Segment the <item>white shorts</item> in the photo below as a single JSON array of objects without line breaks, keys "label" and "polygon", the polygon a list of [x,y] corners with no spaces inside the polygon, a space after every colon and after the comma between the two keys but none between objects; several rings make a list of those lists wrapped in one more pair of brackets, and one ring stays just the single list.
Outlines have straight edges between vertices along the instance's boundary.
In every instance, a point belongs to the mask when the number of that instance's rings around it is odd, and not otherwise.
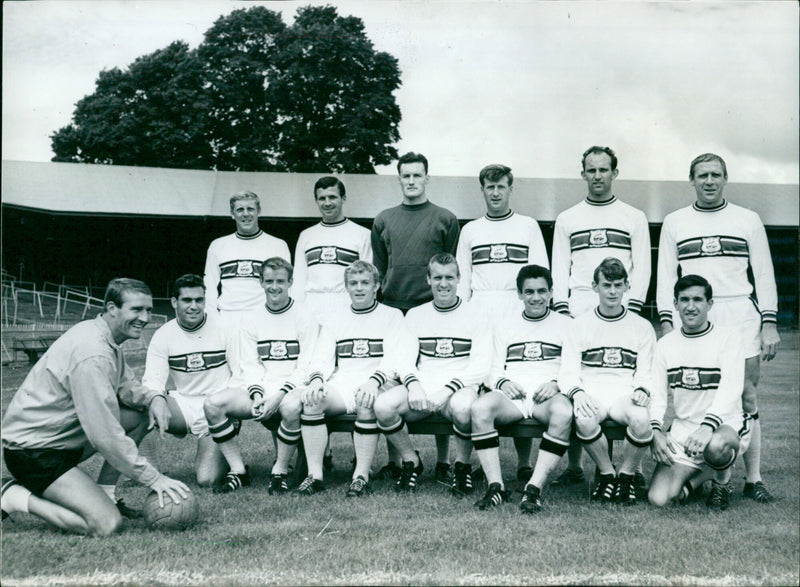
[{"label": "white shorts", "polygon": [[[668,433],[669,438],[679,446],[677,454],[671,455],[675,462],[692,468],[701,469],[706,465],[702,454],[695,457],[688,456],[685,451],[686,442],[690,435],[698,429],[698,424],[684,420],[674,419]],[[739,434],[740,446],[737,454],[744,454],[749,447],[752,436],[751,431],[752,419],[738,412],[723,419],[723,424],[729,426]]]},{"label": "white shorts", "polygon": [[[523,380],[518,382],[522,386],[525,391],[525,397],[522,399],[509,399],[514,406],[519,410],[523,417],[523,419],[530,419],[534,418],[533,411],[535,404],[532,395],[540,385],[546,381]],[[497,392],[504,393],[500,390],[492,390]]]},{"label": "white shorts", "polygon": [[255,309],[237,311],[223,310],[218,311],[218,323],[226,339],[238,335],[244,325],[252,323],[250,316],[255,312],[260,311]]},{"label": "white shorts", "polygon": [[[425,374],[419,373],[419,379],[420,383],[427,397],[439,390],[454,378],[452,377],[447,377],[437,374]],[[466,386],[461,390],[472,390],[477,394],[479,386]]]},{"label": "white shorts", "polygon": [[[575,318],[583,314],[594,310],[599,304],[599,297],[597,293],[591,290],[575,290],[570,292],[569,301],[569,308],[571,316]],[[623,304],[627,308],[629,296],[626,292],[623,297]]]},{"label": "white shorts", "polygon": [[523,304],[515,290],[505,290],[491,291],[473,292],[470,302],[480,309],[480,313],[485,313],[492,316],[503,316],[510,312],[521,312],[523,309]]},{"label": "white shorts", "polygon": [[601,386],[585,387],[586,392],[598,408],[597,415],[598,421],[602,423],[605,419],[610,419],[610,413],[615,412],[626,411],[634,405],[632,399],[633,389],[624,387],[604,388]]},{"label": "white shorts", "polygon": [[201,437],[209,435],[208,426],[203,407],[205,401],[208,396],[202,395],[197,396],[193,395],[185,395],[171,389],[169,396],[173,398],[177,404],[183,416],[188,432],[197,437]]}]

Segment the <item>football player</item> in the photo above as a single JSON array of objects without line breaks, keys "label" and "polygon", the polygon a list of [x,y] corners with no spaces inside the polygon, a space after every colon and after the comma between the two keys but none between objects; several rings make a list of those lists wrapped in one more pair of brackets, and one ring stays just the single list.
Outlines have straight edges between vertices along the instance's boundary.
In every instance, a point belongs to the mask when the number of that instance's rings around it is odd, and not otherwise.
[{"label": "football player", "polygon": [[[732,492],[730,486],[731,468],[739,452],[746,452],[750,439],[750,417],[742,412],[741,396],[743,388],[745,360],[737,330],[712,324],[708,318],[713,302],[713,288],[704,277],[689,274],[680,278],[674,286],[674,304],[683,326],[664,335],[657,343],[653,372],[654,382],[650,407],[651,425],[653,429],[652,456],[658,462],[650,485],[649,499],[652,504],[662,506],[677,498],[686,497],[694,491],[690,479],[698,480],[704,468],[709,467],[715,471],[711,491],[706,502],[708,507],[721,510],[728,508]],[[670,391],[674,398],[674,418],[668,432],[662,431]]]},{"label": "football player", "polygon": [[337,305],[345,306],[351,303],[344,286],[343,270],[356,260],[372,261],[370,231],[345,217],[344,210],[346,191],[344,184],[337,177],[328,176],[318,179],[314,186],[314,197],[322,218],[321,222],[301,232],[297,241],[292,292],[292,298],[309,306],[319,322],[331,312],[331,308]]},{"label": "football player", "polygon": [[277,435],[277,456],[272,470],[269,494],[282,494],[288,491],[288,470],[290,461],[301,438],[300,422],[301,398],[306,385],[323,379],[323,374],[311,371],[311,362],[318,334],[319,326],[307,308],[291,299],[289,289],[292,283],[292,265],[284,259],[276,257],[264,260],[260,280],[266,295],[266,305],[261,311],[252,313],[247,324],[242,325],[240,336],[231,338],[229,355],[233,377],[230,389],[207,397],[204,408],[212,438],[219,446],[231,470],[214,492],[229,493],[249,484],[250,480],[236,438],[239,430],[236,420],[253,419],[264,421],[279,411],[281,420]]},{"label": "football player", "polygon": [[[535,219],[513,212],[510,206],[510,199],[513,192],[513,172],[506,165],[492,164],[481,169],[478,177],[487,212],[484,217],[468,222],[463,228],[459,237],[456,258],[462,274],[459,286],[459,296],[466,301],[472,300],[493,313],[503,313],[505,308],[516,309],[519,303],[514,280],[521,265],[534,264],[549,268],[547,252],[539,225]],[[513,438],[518,456],[518,479],[525,482],[531,475],[530,459],[532,438]]]},{"label": "football player", "polygon": [[765,229],[758,215],[752,211],[727,202],[723,194],[728,176],[725,161],[717,154],[707,153],[694,158],[690,166],[689,180],[696,192],[696,202],[665,216],[660,238],[657,283],[657,302],[663,334],[672,330],[672,285],[682,274],[700,274],[709,281],[715,294],[713,307],[709,311],[709,318],[716,326],[734,326],[740,329],[746,357],[744,387],[742,399],[743,409],[753,421],[751,447],[744,455],[746,473],[745,496],[765,504],[773,499],[761,477],[761,431],[756,394],[760,373],[760,359],[771,361],[774,357],[780,340],[776,324],[778,298],[772,261]]},{"label": "football player", "polygon": [[231,374],[226,355],[226,342],[216,314],[208,315],[205,311],[205,289],[202,277],[191,274],[180,276],[173,284],[171,302],[177,317],[155,331],[148,348],[144,375],[142,381],[144,386],[166,397],[169,414],[167,433],[179,436],[194,435],[198,440],[195,468],[198,485],[215,485],[226,473],[227,463],[210,436],[203,406],[206,397],[227,388]]},{"label": "football player", "polygon": [[[637,503],[634,474],[652,439],[647,407],[650,399],[652,358],[655,344],[655,332],[648,321],[625,308],[623,301],[629,287],[626,269],[620,260],[609,256],[594,271],[593,287],[599,298],[599,304],[594,311],[576,318],[564,342],[558,385],[573,402],[576,433],[587,452],[597,465],[598,474],[591,492],[592,499],[604,502],[614,501],[629,505]],[[622,462],[617,476],[608,453],[608,442],[600,425],[606,418],[627,426]]]},{"label": "football player", "polygon": [[356,463],[352,481],[346,493],[348,497],[363,496],[370,492],[370,471],[379,436],[374,407],[375,398],[387,387],[396,386],[396,364],[410,362],[400,358],[402,351],[409,352],[410,346],[404,335],[403,316],[399,310],[376,302],[379,277],[377,269],[368,262],[357,260],[344,270],[345,287],[351,300],[350,308],[342,312],[330,314],[323,325],[315,354],[323,364],[319,370],[324,373],[329,373],[336,369],[323,385],[317,381],[304,392],[301,427],[309,474],[297,489],[300,494],[310,495],[324,490],[323,475],[323,452],[328,439],[325,417],[351,413],[356,413],[354,439]]},{"label": "football player", "polygon": [[[622,302],[629,310],[639,313],[643,306],[651,277],[651,252],[648,222],[643,212],[619,200],[613,193],[613,182],[619,174],[617,155],[608,147],[592,146],[583,153],[581,176],[587,184],[587,195],[584,200],[559,214],[555,224],[552,254],[552,272],[554,284],[554,309],[577,317],[596,308],[597,299],[592,287],[594,270],[601,261],[610,256],[621,260],[629,276],[630,287]],[[564,485],[581,483],[585,480],[581,466],[582,451],[579,443],[573,443],[569,450],[569,465],[556,483]],[[636,478],[638,489],[646,491],[644,476],[637,470]]]},{"label": "football player", "polygon": [[477,396],[479,386],[488,374],[491,364],[491,330],[482,313],[473,305],[463,302],[457,295],[459,269],[455,258],[446,252],[433,256],[429,262],[427,280],[432,291],[433,301],[408,311],[404,322],[412,339],[416,368],[400,371],[403,384],[378,395],[374,406],[379,428],[400,454],[403,462],[401,475],[394,486],[397,491],[415,490],[424,467],[411,442],[405,422],[422,419],[432,414],[439,414],[453,422],[456,450],[456,460],[451,490],[457,495],[471,493],[473,489],[469,459],[472,447],[470,409]]},{"label": "football player", "polygon": [[527,481],[520,506],[524,513],[533,513],[542,510],[541,493],[550,474],[568,447],[573,418],[571,402],[559,390],[557,380],[560,367],[563,339],[573,319],[550,310],[552,279],[548,269],[538,265],[527,265],[520,270],[516,279],[518,295],[524,309],[508,314],[494,325],[494,350],[492,370],[486,384],[491,391],[480,396],[471,407],[472,439],[488,483],[488,492],[474,505],[481,510],[497,506],[508,500],[510,492],[504,490],[499,455],[499,438],[496,426],[510,424],[526,418],[533,418],[548,425],[540,444],[536,465]]},{"label": "football player", "polygon": [[[451,211],[436,205],[429,200],[426,191],[430,178],[427,158],[422,154],[410,152],[400,157],[397,163],[398,180],[402,193],[402,202],[398,206],[383,210],[375,217],[371,233],[371,239],[374,263],[381,275],[380,300],[388,306],[401,309],[405,315],[409,309],[428,302],[432,299],[431,292],[425,281],[429,259],[437,253],[455,254],[459,235],[459,222]],[[436,437],[437,452],[436,479],[443,482],[450,480],[449,436],[445,435]],[[397,478],[401,471],[395,460],[400,458],[389,449],[392,460],[381,472],[381,476]]]},{"label": "football player", "polygon": [[264,293],[259,280],[261,273],[261,261],[275,256],[290,260],[290,251],[286,242],[262,231],[257,221],[261,210],[259,197],[254,193],[249,191],[235,193],[230,199],[230,213],[236,224],[236,233],[215,239],[208,248],[205,267],[206,304],[210,311],[219,311],[223,327],[235,332],[239,325],[246,321],[247,312],[262,308],[265,302]]},{"label": "football player", "polygon": [[[14,478],[3,484],[0,500],[3,518],[14,512],[28,512],[63,530],[102,536],[112,534],[120,528],[123,514],[130,518],[134,513],[115,497],[115,491],[120,472],[158,493],[159,504],[163,505],[164,493],[175,503],[188,496],[189,489],[185,484],[162,474],[138,452],[136,445],[156,421],[162,430],[166,430],[169,413],[165,396],[145,387],[136,381],[120,346],[126,340],[140,338],[152,312],[152,293],[145,283],[135,279],[119,278],[109,282],[105,294],[102,315],[75,325],[54,342],[31,370],[11,400],[2,421],[2,440],[5,464]],[[106,459],[96,482],[76,465],[97,451]]]}]

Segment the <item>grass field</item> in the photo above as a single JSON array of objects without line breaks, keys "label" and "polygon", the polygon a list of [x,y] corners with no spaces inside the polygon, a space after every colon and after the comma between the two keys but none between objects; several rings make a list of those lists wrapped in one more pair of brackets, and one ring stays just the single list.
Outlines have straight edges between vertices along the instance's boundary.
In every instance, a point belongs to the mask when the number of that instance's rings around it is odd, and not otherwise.
[{"label": "grass field", "polygon": [[[374,495],[357,501],[344,499],[352,450],[349,435],[335,434],[332,440],[336,469],[325,493],[314,497],[268,496],[266,478],[274,456],[271,439],[260,425],[245,424],[240,438],[254,477],[253,485],[230,496],[217,496],[196,487],[193,477],[194,441],[169,438],[162,442],[159,454],[163,472],[189,483],[199,497],[202,521],[190,531],[173,533],[148,531],[140,521],[127,521],[121,534],[103,539],[72,536],[51,529],[31,516],[17,514],[2,525],[2,585],[88,585],[425,584],[554,584],[797,585],[800,580],[800,471],[798,361],[796,345],[762,368],[760,407],[764,431],[763,475],[778,501],[764,506],[742,498],[743,464],[739,460],[734,471],[734,502],[726,513],[710,513],[703,504],[658,509],[645,505],[628,508],[590,504],[586,490],[552,489],[545,492],[546,510],[539,515],[522,517],[515,502],[494,511],[476,512],[471,503],[481,495],[458,500],[433,481],[432,471],[435,452],[432,436],[416,439],[427,468],[417,494],[398,497],[389,486],[376,481]],[[27,372],[28,366],[17,363],[2,370],[2,411]],[[130,505],[141,507],[147,490],[126,481],[120,491]],[[515,460],[510,439],[501,444],[506,475],[513,475]],[[385,464],[385,448],[382,440],[373,470]],[[85,465],[94,472],[99,465],[96,456]]]}]

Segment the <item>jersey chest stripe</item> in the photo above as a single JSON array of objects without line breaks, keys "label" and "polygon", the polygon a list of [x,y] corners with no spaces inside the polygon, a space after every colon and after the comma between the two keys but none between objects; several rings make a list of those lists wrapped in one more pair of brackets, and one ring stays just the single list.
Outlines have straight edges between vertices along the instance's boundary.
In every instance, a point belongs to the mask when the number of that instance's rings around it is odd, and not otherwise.
[{"label": "jersey chest stripe", "polygon": [[471,350],[472,340],[468,339],[441,337],[419,337],[419,353],[423,356],[435,358],[448,358],[469,356]]},{"label": "jersey chest stripe", "polygon": [[575,251],[590,248],[617,248],[631,250],[631,241],[630,234],[624,231],[602,228],[604,229],[594,229],[572,233],[570,237],[570,245],[571,251]]},{"label": "jersey chest stripe", "polygon": [[670,389],[680,389],[696,391],[704,391],[710,389],[717,389],[721,380],[721,370],[718,368],[682,367],[668,369],[667,374]]},{"label": "jersey chest stripe", "polygon": [[515,362],[538,361],[542,361],[558,359],[561,355],[561,346],[539,341],[528,342],[512,344],[507,347],[506,363]]},{"label": "jersey chest stripe", "polygon": [[169,369],[180,372],[195,372],[213,369],[222,366],[226,364],[226,358],[225,351],[206,351],[208,352],[189,353],[171,356],[168,359]]},{"label": "jersey chest stripe", "polygon": [[337,358],[360,358],[383,357],[383,340],[379,339],[346,339],[337,341],[337,348],[336,352]]},{"label": "jersey chest stripe", "polygon": [[241,259],[224,263],[219,265],[220,271],[220,279],[241,278],[260,278],[262,261],[249,259]]},{"label": "jersey chest stripe", "polygon": [[586,367],[621,369],[627,369],[636,370],[637,353],[633,351],[619,347],[600,347],[582,351],[581,364]]},{"label": "jersey chest stripe", "polygon": [[289,340],[264,340],[258,342],[257,348],[261,361],[288,361],[295,360],[299,357],[300,347],[299,341]]},{"label": "jersey chest stripe", "polygon": [[471,253],[473,265],[487,264],[492,263],[527,263],[529,249],[527,246],[508,243],[480,245],[472,248]]},{"label": "jersey chest stripe", "polygon": [[308,249],[305,254],[307,265],[311,266],[319,264],[334,264],[347,266],[359,259],[359,253],[342,247],[334,246],[320,246]]},{"label": "jersey chest stripe", "polygon": [[677,243],[677,248],[678,260],[684,260],[705,257],[749,257],[749,247],[746,240],[736,237],[711,235],[686,239]]}]

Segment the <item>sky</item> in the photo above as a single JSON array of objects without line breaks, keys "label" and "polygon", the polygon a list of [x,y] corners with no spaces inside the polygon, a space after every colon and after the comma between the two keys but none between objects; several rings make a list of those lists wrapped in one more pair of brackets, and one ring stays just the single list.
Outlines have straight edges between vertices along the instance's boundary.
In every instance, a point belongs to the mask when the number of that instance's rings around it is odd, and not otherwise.
[{"label": "sky", "polygon": [[[475,176],[486,163],[508,164],[518,177],[579,178],[581,153],[592,144],[612,146],[619,158],[619,179],[686,180],[691,159],[702,152],[716,152],[726,159],[731,182],[798,184],[800,85],[797,2],[550,2],[532,0],[422,1],[335,1],[339,14],[359,16],[376,48],[398,58],[403,85],[394,93],[402,113],[398,152],[417,151],[429,157],[431,175]],[[125,68],[136,59],[180,39],[196,48],[213,21],[233,10],[259,4],[281,13],[288,24],[299,6],[326,2],[251,2],[140,0],[73,1],[3,2],[3,64],[2,157],[7,160],[50,161],[50,134],[70,123],[76,102],[92,92],[101,69]],[[392,165],[378,169],[379,174],[393,174]]]}]

